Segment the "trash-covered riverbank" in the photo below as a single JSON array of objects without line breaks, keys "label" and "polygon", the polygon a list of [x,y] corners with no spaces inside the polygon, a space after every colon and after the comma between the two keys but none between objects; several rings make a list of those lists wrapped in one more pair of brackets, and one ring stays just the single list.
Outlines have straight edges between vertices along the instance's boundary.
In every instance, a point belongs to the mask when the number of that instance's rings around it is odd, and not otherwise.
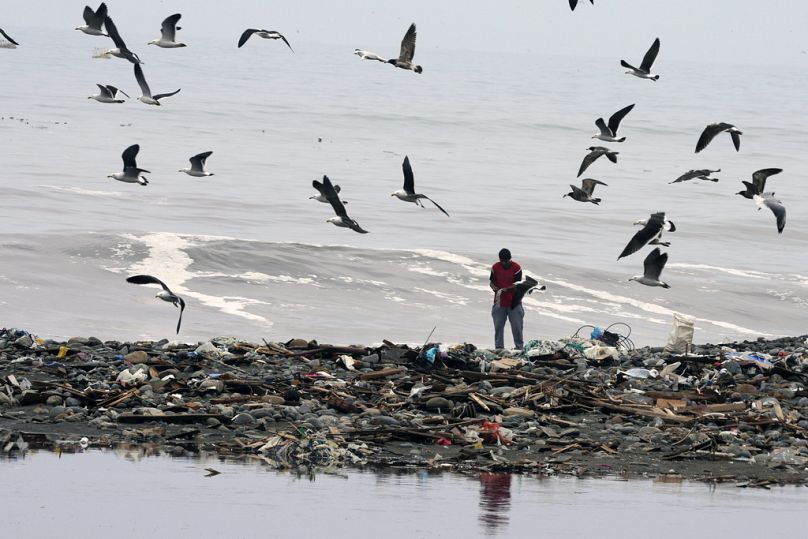
[{"label": "trash-covered riverbank", "polygon": [[529,342],[525,351],[487,351],[470,345],[409,347],[386,341],[379,347],[336,346],[304,341],[249,343],[226,337],[192,345],[169,341],[124,343],[77,337],[64,342],[40,339],[21,330],[0,330],[0,451],[13,456],[33,446],[70,451],[128,443],[149,444],[168,454],[185,455],[212,450],[223,457],[259,459],[274,467],[364,466],[434,467],[458,470],[503,470],[528,473],[590,475],[654,475],[666,480],[696,479],[753,486],[808,482],[808,396],[805,389],[808,367],[806,336],[694,347],[686,354],[668,354],[660,348],[621,349],[583,338]]}]

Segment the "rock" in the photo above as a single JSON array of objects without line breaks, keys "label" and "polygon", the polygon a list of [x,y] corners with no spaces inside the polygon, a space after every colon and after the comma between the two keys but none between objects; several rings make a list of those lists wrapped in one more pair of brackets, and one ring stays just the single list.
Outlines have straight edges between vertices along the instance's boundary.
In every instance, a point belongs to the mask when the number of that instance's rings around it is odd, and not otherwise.
[{"label": "rock", "polygon": [[504,409],[503,414],[506,416],[516,416],[531,417],[535,416],[535,412],[532,410],[523,408],[515,407],[511,407]]},{"label": "rock", "polygon": [[433,397],[425,402],[425,408],[430,411],[440,411],[447,412],[452,410],[454,406],[453,402],[445,398],[441,397]]},{"label": "rock", "polygon": [[256,423],[255,418],[251,414],[247,413],[239,413],[232,418],[231,423],[238,425],[251,425]]},{"label": "rock", "polygon": [[49,406],[58,406],[63,404],[63,400],[61,396],[56,395],[52,395],[47,398],[46,403]]},{"label": "rock", "polygon": [[145,363],[149,361],[149,355],[144,351],[139,350],[128,354],[124,357],[124,361],[133,364],[141,364]]}]

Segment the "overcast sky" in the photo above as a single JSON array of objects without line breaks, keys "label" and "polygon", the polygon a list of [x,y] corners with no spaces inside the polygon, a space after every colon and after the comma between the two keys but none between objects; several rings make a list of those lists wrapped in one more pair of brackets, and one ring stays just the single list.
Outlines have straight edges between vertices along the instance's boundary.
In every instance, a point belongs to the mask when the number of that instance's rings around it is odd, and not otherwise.
[{"label": "overcast sky", "polygon": [[[585,0],[571,13],[567,0],[483,0],[409,0],[405,2],[370,0],[154,0],[108,0],[109,11],[125,40],[158,33],[160,20],[176,11],[182,13],[183,39],[191,44],[196,36],[227,36],[223,44],[234,45],[240,32],[247,27],[274,29],[286,34],[299,53],[306,53],[306,43],[365,48],[387,55],[394,54],[409,22],[418,23],[418,52],[427,56],[429,49],[512,51],[602,57],[627,57],[638,62],[655,37],[662,39],[661,60],[687,61],[703,59],[739,63],[774,63],[791,65],[796,69],[808,65],[808,37],[803,30],[808,17],[808,2],[769,2],[758,0],[597,0],[594,6]],[[0,23],[9,34],[23,44],[32,39],[53,39],[54,34],[43,35],[39,30],[61,28],[70,31],[81,23],[84,3],[69,0],[1,0]]]}]

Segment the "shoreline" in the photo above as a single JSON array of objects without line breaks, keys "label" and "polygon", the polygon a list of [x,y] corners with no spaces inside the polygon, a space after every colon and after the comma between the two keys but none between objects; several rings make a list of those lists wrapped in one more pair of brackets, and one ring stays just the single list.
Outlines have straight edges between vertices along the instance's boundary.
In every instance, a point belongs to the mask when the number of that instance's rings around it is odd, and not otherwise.
[{"label": "shoreline", "polygon": [[364,467],[431,468],[453,471],[500,471],[548,475],[655,477],[662,481],[694,480],[764,487],[775,484],[808,484],[808,342],[806,336],[693,347],[689,355],[671,355],[658,348],[643,347],[600,360],[585,359],[613,352],[585,339],[539,342],[526,354],[478,349],[472,345],[418,349],[385,341],[380,347],[334,346],[296,339],[281,343],[250,343],[227,337],[196,344],[150,341],[124,343],[79,337],[62,342],[38,339],[20,330],[0,330],[0,447],[7,456],[35,448],[69,451],[147,443],[158,452],[180,457],[212,452],[226,458],[258,459],[276,468]]}]

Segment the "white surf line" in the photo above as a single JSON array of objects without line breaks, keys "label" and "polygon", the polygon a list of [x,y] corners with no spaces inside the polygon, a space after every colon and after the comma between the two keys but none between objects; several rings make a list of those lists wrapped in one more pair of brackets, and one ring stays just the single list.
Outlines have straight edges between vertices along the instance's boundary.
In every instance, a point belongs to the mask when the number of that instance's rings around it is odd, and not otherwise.
[{"label": "white surf line", "polygon": [[143,236],[124,234],[125,239],[145,244],[148,248],[147,258],[133,264],[126,271],[130,273],[137,273],[159,275],[160,279],[170,284],[173,291],[180,295],[196,299],[206,306],[214,308],[221,312],[270,326],[272,322],[261,316],[244,311],[247,307],[260,304],[269,305],[269,303],[254,299],[237,296],[229,296],[217,297],[193,291],[185,287],[185,283],[199,276],[189,270],[194,261],[184,250],[197,245],[187,237],[170,233],[151,233]]},{"label": "white surf line", "polygon": [[720,272],[739,277],[744,277],[754,279],[772,279],[774,275],[752,270],[741,270],[702,264],[673,263],[666,265],[668,269],[674,268],[693,269]]},{"label": "white surf line", "polygon": [[463,306],[467,305],[471,300],[465,297],[428,289],[417,287],[413,289],[417,291],[432,295],[438,298],[449,302],[450,303]]},{"label": "white surf line", "polygon": [[87,189],[73,186],[69,187],[44,184],[36,186],[38,187],[50,189],[54,191],[69,193],[73,194],[100,197],[109,197],[118,198],[123,197],[125,193],[118,191],[107,191]]},{"label": "white surf line", "polygon": [[[542,282],[551,283],[566,288],[591,295],[598,298],[610,301],[614,301],[633,306],[643,311],[655,314],[670,316],[678,312],[659,305],[649,303],[623,296],[616,295],[608,292],[595,290],[563,281],[558,280],[538,279]],[[761,332],[733,324],[728,322],[718,321],[698,317],[685,313],[679,313],[695,321],[709,324],[739,333],[769,337],[773,337],[776,335]]]}]

